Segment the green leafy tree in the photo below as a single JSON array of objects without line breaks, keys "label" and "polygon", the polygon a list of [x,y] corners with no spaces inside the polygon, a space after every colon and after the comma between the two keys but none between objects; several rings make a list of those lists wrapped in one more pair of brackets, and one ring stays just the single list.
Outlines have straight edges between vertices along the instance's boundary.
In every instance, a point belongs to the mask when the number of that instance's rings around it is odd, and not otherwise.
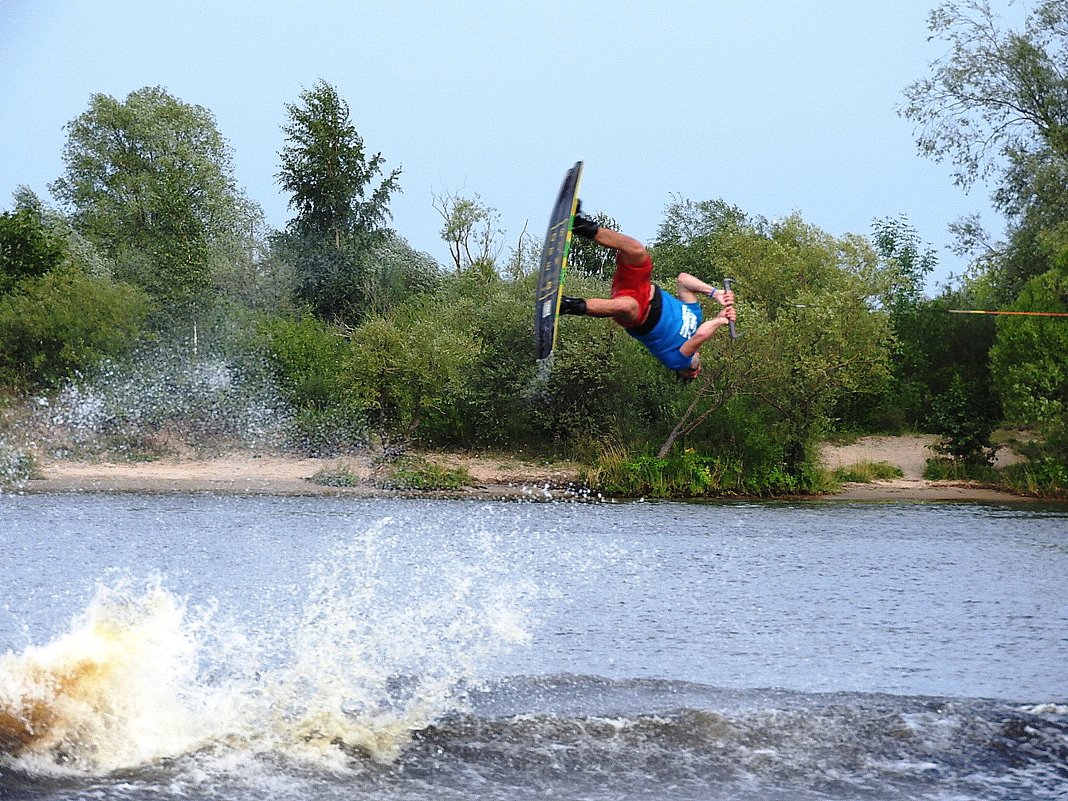
[{"label": "green leafy tree", "polygon": [[993,450],[990,439],[995,424],[977,406],[974,393],[968,391],[961,376],[958,372],[953,377],[948,388],[935,402],[934,423],[943,438],[935,446],[938,451],[966,464],[983,464],[988,465],[992,462]]},{"label": "green leafy tree", "polygon": [[117,355],[132,346],[141,329],[148,303],[144,294],[132,286],[112,280],[108,275],[89,272],[97,265],[95,259],[85,259],[76,236],[53,215],[49,215],[28,196],[23,196],[20,209],[0,214],[0,382],[22,390],[53,389],[77,371],[86,370],[104,356]]},{"label": "green leafy tree", "polygon": [[[917,123],[919,150],[937,161],[950,160],[957,183],[967,187],[980,179],[995,178],[994,204],[1010,221],[1009,242],[996,247],[993,261],[985,251],[983,265],[993,268],[994,285],[1000,302],[1011,302],[1026,281],[1048,269],[1055,252],[1047,248],[1046,235],[1068,223],[1068,0],[1041,0],[1027,16],[1023,31],[1009,29],[985,0],[943,3],[929,15],[932,34],[950,44],[949,54],[934,64],[933,74],[910,85],[905,91],[906,102],[900,113]],[[971,223],[963,227],[968,241],[982,240]]]},{"label": "green leafy tree", "polygon": [[[585,238],[572,236],[568,258],[568,272],[572,275],[578,274],[611,279],[616,266],[614,254],[610,251]],[[618,231],[620,227],[619,223],[609,216],[601,212],[589,215],[599,226]]]},{"label": "green leafy tree", "polygon": [[65,175],[51,185],[53,193],[70,210],[74,226],[114,262],[116,275],[143,288],[162,308],[179,314],[205,304],[211,296],[213,250],[245,227],[252,207],[235,189],[230,148],[216,127],[214,116],[206,108],[181,102],[160,87],[147,87],[131,93],[124,102],[103,94],[92,95],[89,110],[67,125],[68,140],[64,150]]},{"label": "green leafy tree", "polygon": [[69,257],[64,243],[43,224],[38,213],[26,208],[0,214],[0,296],[7,293],[19,282],[28,278],[41,277],[64,262]]},{"label": "green leafy tree", "polygon": [[945,388],[931,389],[932,381],[938,382],[931,369],[932,347],[937,348],[942,343],[929,339],[931,314],[943,315],[940,310],[935,312],[924,295],[924,281],[937,264],[937,256],[931,248],[923,246],[915,229],[904,216],[873,221],[872,243],[884,267],[887,279],[885,292],[878,304],[888,315],[894,338],[891,354],[890,373],[885,382],[872,384],[867,391],[844,397],[835,411],[837,427],[846,430],[897,433],[907,428],[921,428],[926,421],[932,396]]},{"label": "green leafy tree", "polygon": [[[1008,316],[998,321],[996,342],[991,350],[992,375],[1010,418],[1025,424],[1037,426],[1053,441],[1060,444],[1057,456],[1068,463],[1068,440],[1065,436],[1068,431],[1068,325],[1064,319],[1021,316]],[[1028,282],[1017,301],[1016,310],[1068,312],[1068,270],[1053,270]]]},{"label": "green leafy tree", "polygon": [[477,193],[470,197],[449,193],[434,197],[434,206],[444,222],[439,235],[447,245],[456,273],[473,270],[487,274],[495,271],[497,259],[502,248],[498,240],[503,231],[498,228],[500,216],[497,210],[484,204]]},{"label": "green leafy tree", "polygon": [[467,316],[431,300],[415,299],[388,315],[369,318],[354,331],[345,364],[355,392],[372,420],[376,421],[383,443],[406,443],[415,440],[428,444],[450,439],[463,426],[461,418],[474,380],[480,345],[476,333],[457,323]]},{"label": "green leafy tree", "polygon": [[878,255],[889,262],[891,282],[886,296],[882,304],[893,311],[901,311],[919,306],[924,299],[926,278],[938,265],[937,253],[929,246],[922,246],[918,232],[903,214],[896,218],[885,218],[872,222],[873,231],[872,242]]},{"label": "green leafy tree", "polygon": [[126,352],[137,342],[147,310],[147,297],[133,286],[108,279],[90,276],[67,266],[21,282],[18,288],[0,297],[0,381],[23,390],[54,389],[76,372],[87,370],[104,357]]},{"label": "green leafy tree", "polygon": [[917,143],[922,151],[937,160],[950,159],[957,183],[968,185],[993,173],[1040,167],[1030,160],[1048,153],[1062,160],[1068,155],[1068,48],[1068,1],[1042,0],[1029,15],[1023,31],[1008,30],[986,0],[944,2],[930,14],[929,23],[933,36],[948,41],[950,48],[948,55],[934,63],[934,75],[914,82],[904,91],[907,102],[901,112],[920,126]]},{"label": "green leafy tree", "polygon": [[281,254],[295,265],[299,298],[323,318],[355,322],[368,311],[366,301],[373,250],[385,239],[390,197],[398,188],[400,169],[391,170],[376,186],[372,184],[384,170],[384,159],[380,153],[367,157],[362,139],[351,122],[349,107],[330,84],[320,80],[312,89],[301,92],[299,104],[286,105],[290,123],[283,127],[287,143],[281,153],[281,168],[277,176],[281,187],[291,195],[290,204],[296,215],[276,242]]}]

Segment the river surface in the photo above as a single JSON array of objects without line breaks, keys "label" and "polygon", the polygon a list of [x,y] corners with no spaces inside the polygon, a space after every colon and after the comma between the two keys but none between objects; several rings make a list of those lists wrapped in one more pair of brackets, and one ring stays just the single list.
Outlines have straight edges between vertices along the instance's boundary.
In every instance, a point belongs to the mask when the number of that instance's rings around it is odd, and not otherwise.
[{"label": "river surface", "polygon": [[542,503],[148,495],[0,495],[0,798],[7,799],[629,799],[1068,799],[1068,508],[1031,505],[814,503]]}]

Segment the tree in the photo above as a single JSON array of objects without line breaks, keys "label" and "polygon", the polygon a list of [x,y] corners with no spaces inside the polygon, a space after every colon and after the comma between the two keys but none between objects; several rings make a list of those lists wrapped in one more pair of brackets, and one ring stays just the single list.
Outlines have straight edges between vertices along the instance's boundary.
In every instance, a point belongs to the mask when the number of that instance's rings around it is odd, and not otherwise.
[{"label": "tree", "polygon": [[920,125],[918,147],[939,162],[948,157],[954,165],[956,181],[964,187],[1005,167],[1004,158],[1020,166],[1030,158],[1048,152],[1063,160],[1068,154],[1068,57],[1068,0],[1043,0],[1028,17],[1023,33],[1005,29],[986,0],[966,0],[962,2],[945,2],[930,13],[929,27],[935,37],[946,39],[952,47],[949,55],[935,63],[934,75],[907,86],[902,114]]},{"label": "tree", "polygon": [[[1068,0],[1040,0],[1028,14],[1022,30],[1009,30],[984,0],[942,3],[929,17],[932,33],[950,43],[949,55],[935,64],[932,76],[909,85],[902,113],[920,124],[919,149],[937,160],[948,158],[954,163],[956,182],[967,187],[979,178],[996,177],[992,201],[1008,222],[1008,241],[993,245],[972,219],[957,226],[960,245],[978,244],[982,258],[963,289],[982,305],[1012,304],[1016,310],[1042,310],[1063,308],[1068,240]],[[996,340],[990,351],[992,378],[1011,421],[1042,424],[1050,437],[1063,428],[1061,366],[1068,361],[1068,346],[1058,329],[1035,319],[998,320]],[[969,401],[972,407],[982,387],[972,384]]]},{"label": "tree", "polygon": [[404,306],[404,314],[370,317],[353,332],[352,344],[345,361],[346,372],[351,377],[354,394],[360,398],[370,419],[376,420],[383,443],[397,442],[406,444],[416,438],[429,442],[462,426],[462,414],[474,381],[474,371],[481,347],[477,334],[466,326],[456,324],[464,318],[435,302],[421,302],[417,298]]},{"label": "tree", "polygon": [[76,371],[87,369],[103,356],[117,354],[131,347],[139,332],[146,311],[147,297],[134,287],[91,272],[96,263],[71,247],[74,234],[49,217],[32,196],[23,193],[19,209],[0,214],[0,382],[25,390],[55,388]]},{"label": "tree", "polygon": [[[568,260],[568,274],[579,274],[611,279],[616,266],[614,253],[590,240],[580,237],[572,236]],[[620,227],[619,223],[607,215],[602,213],[589,215],[599,226],[618,231]]]},{"label": "tree", "polygon": [[480,196],[476,192],[471,198],[449,193],[434,197],[434,206],[444,221],[439,235],[447,245],[457,274],[467,270],[474,270],[484,273],[493,272],[496,268],[496,261],[502,248],[498,240],[503,231],[498,228],[499,216],[497,210],[482,203]]},{"label": "tree", "polygon": [[29,209],[23,208],[15,211],[0,213],[0,296],[4,295],[23,279],[42,276],[61,264],[67,257],[67,251],[62,241],[43,224],[38,214]]},{"label": "tree", "polygon": [[68,140],[64,150],[65,175],[50,185],[54,194],[71,212],[74,226],[114,262],[116,275],[145,289],[163,309],[186,310],[204,304],[211,293],[212,251],[244,228],[252,205],[236,191],[229,146],[217,129],[213,114],[201,106],[185,104],[158,86],[133,91],[123,103],[102,93],[91,96],[89,110],[67,125]]},{"label": "tree", "polygon": [[332,85],[320,80],[312,89],[301,92],[299,104],[286,104],[290,123],[283,127],[287,143],[281,153],[281,167],[277,177],[282,188],[291,194],[290,208],[297,212],[276,244],[297,270],[298,295],[323,319],[338,318],[352,323],[366,313],[364,298],[368,285],[369,257],[385,237],[389,198],[398,188],[400,169],[394,169],[373,188],[372,183],[383,171],[384,159],[380,153],[367,157],[363,141],[350,121],[350,109]]},{"label": "tree", "polygon": [[106,278],[92,277],[69,267],[64,267],[24,281],[18,289],[0,297],[0,382],[28,390],[56,388],[76,372],[87,370],[104,357],[117,355],[130,349],[136,343],[147,309],[147,297],[133,286]]},{"label": "tree", "polygon": [[[967,188],[977,180],[997,176],[992,200],[1011,222],[1009,243],[998,248],[997,259],[983,259],[986,266],[993,264],[996,289],[1001,302],[1010,302],[1026,281],[1048,269],[1052,252],[1043,245],[1043,233],[1066,225],[1068,213],[1068,0],[1042,0],[1027,17],[1023,31],[1008,30],[986,1],[945,2],[930,14],[929,26],[934,36],[947,40],[951,48],[947,56],[934,64],[933,75],[907,86],[901,114],[919,124],[917,143],[921,152],[938,161],[950,159],[957,183]],[[983,239],[970,224],[964,229],[972,241]]]},{"label": "tree", "polygon": [[291,123],[283,128],[288,143],[281,153],[282,164],[278,176],[282,188],[293,194],[289,205],[298,213],[290,225],[296,232],[328,238],[338,250],[344,238],[372,236],[383,229],[389,216],[388,203],[390,197],[398,188],[400,168],[393,169],[368,196],[369,183],[383,170],[384,159],[380,152],[366,158],[363,141],[351,123],[349,105],[340,98],[335,88],[324,81],[319,81],[312,89],[301,92],[302,105],[286,104]]},{"label": "tree", "polygon": [[[1000,319],[997,324],[997,339],[991,351],[992,375],[1009,415],[1022,423],[1037,426],[1048,434],[1057,437],[1068,431],[1068,326],[1065,320],[1053,318],[1016,316]],[[1068,270],[1053,270],[1032,280],[1026,285],[1015,306],[1017,310],[1068,312]],[[1068,449],[1059,457],[1068,458]]]},{"label": "tree", "polygon": [[873,233],[872,242],[879,256],[891,263],[893,279],[883,305],[888,308],[902,310],[919,305],[924,296],[925,280],[938,264],[937,254],[929,245],[922,249],[919,236],[915,228],[905,216],[895,218],[886,218],[874,221],[872,225]]}]

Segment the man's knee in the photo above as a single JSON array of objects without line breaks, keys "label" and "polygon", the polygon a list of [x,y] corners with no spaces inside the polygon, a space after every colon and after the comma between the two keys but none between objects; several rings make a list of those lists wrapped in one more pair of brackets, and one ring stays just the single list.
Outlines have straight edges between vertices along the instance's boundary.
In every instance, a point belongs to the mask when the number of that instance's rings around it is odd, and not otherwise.
[{"label": "man's knee", "polygon": [[648,252],[644,245],[638,240],[628,236],[623,236],[618,250],[621,261],[627,264],[636,265],[640,265],[644,263],[649,256]]}]

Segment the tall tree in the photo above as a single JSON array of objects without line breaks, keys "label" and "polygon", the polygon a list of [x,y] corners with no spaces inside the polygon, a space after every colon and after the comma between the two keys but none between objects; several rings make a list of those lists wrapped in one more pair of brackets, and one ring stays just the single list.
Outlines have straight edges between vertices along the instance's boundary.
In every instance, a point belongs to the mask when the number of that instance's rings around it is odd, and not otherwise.
[{"label": "tall tree", "polygon": [[930,14],[929,26],[933,36],[946,39],[952,48],[947,56],[934,64],[933,75],[910,84],[905,91],[906,103],[901,113],[921,126],[917,143],[922,151],[938,160],[951,159],[958,184],[966,185],[1007,167],[1005,160],[1021,162],[1047,151],[1063,159],[1068,155],[1068,0],[1043,0],[1028,17],[1023,32],[1007,29],[986,0],[944,2]]},{"label": "tall tree", "polygon": [[[984,248],[982,271],[971,283],[988,303],[1011,304],[1020,311],[1063,310],[1068,260],[1068,0],[1040,0],[1027,15],[1023,30],[1010,30],[985,1],[945,2],[930,15],[930,30],[952,46],[946,58],[935,64],[932,76],[914,83],[906,91],[907,104],[901,112],[920,124],[919,149],[937,159],[951,158],[958,183],[966,186],[979,178],[996,177],[993,201],[1008,221],[1008,243]],[[998,320],[996,339],[991,351],[993,378],[1006,411],[1015,422],[1039,424],[1058,446],[1057,458],[1068,460],[1068,411],[1065,407],[1064,365],[1068,363],[1068,341],[1041,320],[1024,319]],[[970,222],[959,228],[972,241],[984,242],[985,236]]]},{"label": "tall tree", "polygon": [[385,168],[382,153],[367,156],[362,139],[350,120],[350,108],[333,86],[321,80],[312,89],[301,92],[299,104],[286,104],[290,124],[283,126],[287,144],[280,154],[282,167],[277,175],[281,187],[292,195],[288,205],[297,213],[278,242],[283,255],[295,264],[299,296],[323,318],[359,319],[372,271],[367,261],[374,249],[385,242],[391,195],[398,190],[399,168],[394,169],[372,185]]},{"label": "tall tree", "polygon": [[214,248],[242,229],[251,205],[235,189],[230,148],[218,130],[212,112],[201,106],[184,103],[160,87],[146,87],[131,93],[124,102],[103,94],[93,95],[87,111],[67,125],[68,139],[63,155],[67,172],[50,186],[55,196],[70,210],[75,227],[115,262],[116,275],[143,287],[163,308],[184,309],[203,304],[211,291],[211,263]]},{"label": "tall tree", "polygon": [[[1065,226],[1068,214],[1068,0],[1041,0],[1028,15],[1022,31],[1010,29],[985,0],[944,2],[930,14],[931,37],[944,39],[951,46],[948,55],[934,63],[932,75],[908,85],[901,113],[918,124],[918,149],[937,161],[950,160],[957,183],[967,188],[980,179],[993,178],[996,185],[992,200],[1010,223],[1010,241],[996,253],[992,277],[1001,301],[1011,301],[1029,279],[1047,270],[1052,255],[1042,233]],[[974,240],[974,224],[964,228]]]}]

